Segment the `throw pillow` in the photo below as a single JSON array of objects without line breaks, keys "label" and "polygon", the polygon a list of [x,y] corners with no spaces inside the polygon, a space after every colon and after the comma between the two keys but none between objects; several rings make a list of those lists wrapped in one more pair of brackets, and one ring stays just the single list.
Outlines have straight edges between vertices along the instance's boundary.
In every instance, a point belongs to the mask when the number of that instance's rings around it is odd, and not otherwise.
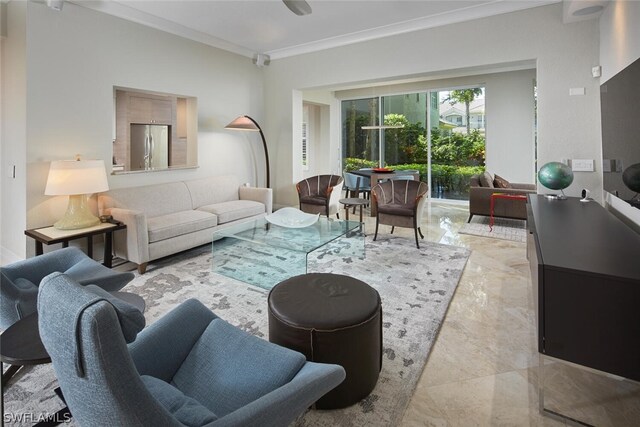
[{"label": "throw pillow", "polygon": [[493,178],[490,173],[485,171],[484,173],[479,176],[480,182],[482,187],[494,188],[493,179]]},{"label": "throw pillow", "polygon": [[494,181],[493,183],[495,188],[512,188],[510,182],[496,174],[494,177]]}]

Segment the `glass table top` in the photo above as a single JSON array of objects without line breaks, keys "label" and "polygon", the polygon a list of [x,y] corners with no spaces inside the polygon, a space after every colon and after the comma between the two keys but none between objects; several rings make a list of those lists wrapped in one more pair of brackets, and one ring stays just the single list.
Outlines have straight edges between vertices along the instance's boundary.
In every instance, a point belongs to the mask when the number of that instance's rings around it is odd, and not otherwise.
[{"label": "glass table top", "polygon": [[322,217],[315,224],[302,228],[288,228],[268,223],[264,218],[226,227],[222,227],[213,233],[212,255],[212,271],[225,276],[266,289],[270,289],[282,280],[307,272],[309,265],[321,257],[324,261],[327,257],[354,258],[364,259],[365,252],[363,224],[356,221],[346,221]]},{"label": "glass table top", "polygon": [[311,252],[343,235],[360,228],[361,223],[354,221],[346,221],[330,218],[320,217],[316,223],[310,226],[302,228],[288,228],[268,223],[264,218],[241,224],[237,224],[214,232],[214,237],[228,237],[264,245],[290,250],[307,253]]}]

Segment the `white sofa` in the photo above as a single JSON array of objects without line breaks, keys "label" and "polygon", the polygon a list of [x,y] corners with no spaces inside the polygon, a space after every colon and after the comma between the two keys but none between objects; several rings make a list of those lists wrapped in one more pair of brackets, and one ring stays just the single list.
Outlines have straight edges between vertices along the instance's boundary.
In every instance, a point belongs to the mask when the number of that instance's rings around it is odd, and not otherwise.
[{"label": "white sofa", "polygon": [[126,231],[114,233],[114,247],[117,256],[138,264],[138,271],[143,275],[149,261],[153,260],[195,247],[212,241],[212,232],[219,228],[260,218],[272,212],[272,190],[267,188],[241,187],[236,176],[216,176],[202,179],[112,190],[98,194],[99,211],[101,215],[112,215],[114,219],[125,223],[127,227]]}]

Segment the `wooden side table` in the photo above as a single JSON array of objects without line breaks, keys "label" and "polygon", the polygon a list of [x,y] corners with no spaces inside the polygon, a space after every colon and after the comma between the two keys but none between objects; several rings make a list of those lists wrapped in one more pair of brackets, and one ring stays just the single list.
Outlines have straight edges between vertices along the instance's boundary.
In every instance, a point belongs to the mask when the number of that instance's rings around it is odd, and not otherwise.
[{"label": "wooden side table", "polygon": [[496,199],[519,200],[523,201],[525,204],[527,201],[527,196],[522,194],[492,193],[490,200],[490,232],[492,232],[493,226],[495,221],[494,214],[494,207]]},{"label": "wooden side table", "polygon": [[62,243],[63,247],[69,247],[69,241],[83,238],[87,238],[88,247],[87,252],[89,257],[93,258],[93,236],[102,234],[105,236],[104,255],[103,265],[109,268],[112,268],[112,259],[113,231],[126,229],[126,225],[122,223],[102,223],[96,226],[73,230],[59,230],[53,227],[49,227],[25,230],[25,234],[35,240],[35,245],[36,255],[43,255],[43,244],[51,244]]}]

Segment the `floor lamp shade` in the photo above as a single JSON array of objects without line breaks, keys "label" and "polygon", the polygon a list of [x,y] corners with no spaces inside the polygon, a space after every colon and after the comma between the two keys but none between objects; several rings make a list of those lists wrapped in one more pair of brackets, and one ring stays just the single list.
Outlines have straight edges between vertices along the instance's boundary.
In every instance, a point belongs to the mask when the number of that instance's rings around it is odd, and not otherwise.
[{"label": "floor lamp shade", "polygon": [[51,162],[49,173],[45,190],[45,195],[57,196],[62,195],[69,195],[69,202],[65,216],[54,224],[55,229],[76,229],[88,227],[99,224],[99,219],[89,210],[88,199],[91,194],[108,190],[108,184],[104,162],[100,160],[64,160]]},{"label": "floor lamp shade", "polygon": [[262,140],[265,157],[266,165],[266,187],[270,189],[270,172],[268,151],[265,138],[261,128],[255,120],[248,116],[244,115],[238,117],[226,126],[225,125],[225,129],[231,130],[244,131],[248,131],[259,132]]}]

